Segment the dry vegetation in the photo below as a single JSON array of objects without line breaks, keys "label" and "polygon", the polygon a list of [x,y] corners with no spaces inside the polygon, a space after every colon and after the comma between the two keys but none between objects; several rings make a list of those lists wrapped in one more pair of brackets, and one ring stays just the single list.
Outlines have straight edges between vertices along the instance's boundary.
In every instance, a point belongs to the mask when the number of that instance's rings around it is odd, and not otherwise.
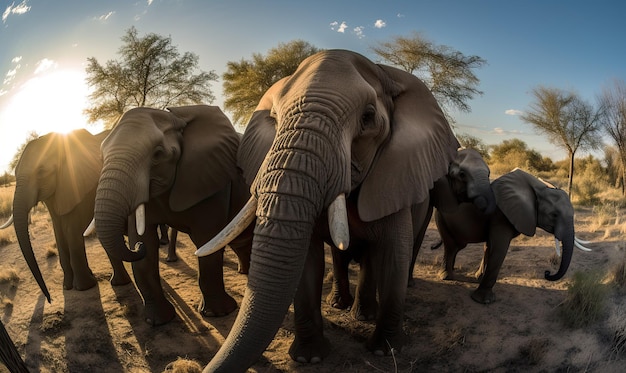
[{"label": "dry vegetation", "polygon": [[[408,290],[404,327],[410,341],[400,354],[383,358],[367,353],[363,342],[374,325],[352,320],[347,312],[333,309],[324,304],[325,330],[333,345],[333,352],[322,364],[310,366],[292,362],[286,353],[293,337],[293,312],[287,314],[283,326],[260,360],[251,368],[251,372],[411,372],[434,371],[469,372],[485,371],[504,372],[621,372],[626,370],[626,248],[623,215],[626,211],[616,201],[615,195],[600,194],[603,205],[576,207],[577,235],[593,242],[591,253],[576,251],[565,280],[549,283],[543,279],[543,272],[557,266],[551,236],[540,231],[534,238],[520,237],[513,241],[496,286],[497,302],[488,306],[473,303],[468,294],[477,285],[468,281],[442,282],[437,277],[442,251],[428,249],[439,237],[433,225],[429,228],[415,271],[416,286]],[[31,233],[38,260],[52,296],[52,304],[47,303],[28,270],[11,229],[9,243],[0,244],[0,311],[1,319],[31,370],[43,372],[197,372],[218,349],[234,321],[235,314],[220,318],[202,318],[196,310],[200,294],[196,283],[197,267],[191,243],[185,234],[179,235],[179,262],[166,263],[166,249],[161,250],[161,273],[165,290],[177,310],[178,317],[168,325],[152,328],[143,322],[141,298],[133,285],[112,288],[108,281],[112,269],[96,237],[87,238],[87,253],[91,267],[99,281],[97,287],[84,292],[62,291],[62,275],[57,256],[46,255],[55,247],[50,219],[44,209],[39,208],[32,218]],[[240,302],[247,278],[237,273],[237,261],[229,249],[226,253],[225,280],[228,290]],[[476,243],[461,252],[457,260],[458,272],[470,278],[480,262],[482,247]],[[327,280],[324,285],[324,299],[330,287]],[[354,281],[357,268],[351,267]]]}]

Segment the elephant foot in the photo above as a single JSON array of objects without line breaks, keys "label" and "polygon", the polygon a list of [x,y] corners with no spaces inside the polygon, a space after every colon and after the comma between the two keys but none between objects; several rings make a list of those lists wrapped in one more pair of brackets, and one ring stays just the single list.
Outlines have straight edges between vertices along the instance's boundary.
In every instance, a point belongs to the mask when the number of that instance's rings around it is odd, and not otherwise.
[{"label": "elephant foot", "polygon": [[496,298],[494,292],[490,289],[486,289],[478,287],[471,295],[471,298],[475,301],[482,304],[490,304],[495,302]]},{"label": "elephant foot", "polygon": [[74,289],[80,291],[84,291],[92,288],[97,285],[97,281],[95,277],[91,274],[78,279],[77,276],[69,276],[64,278],[64,289],[69,290]]},{"label": "elephant foot", "polygon": [[168,255],[166,259],[167,262],[174,262],[178,261],[178,259],[177,255],[173,255],[173,256]]},{"label": "elephant foot", "polygon": [[160,246],[164,246],[169,245],[170,242],[168,238],[166,237],[164,237],[159,240],[159,242]]},{"label": "elephant foot", "polygon": [[113,273],[110,279],[110,282],[112,286],[118,286],[125,285],[131,282],[131,279],[129,275],[126,271],[121,272],[123,273],[115,272]]},{"label": "elephant foot", "polygon": [[442,270],[438,275],[438,276],[440,280],[449,281],[455,280],[455,276],[453,271]]},{"label": "elephant foot", "polygon": [[362,321],[368,321],[376,319],[378,305],[376,301],[365,302],[356,300],[353,304],[350,312],[352,316],[355,320]]},{"label": "elephant foot", "polygon": [[157,326],[165,324],[172,320],[176,314],[175,310],[172,304],[169,301],[165,300],[159,305],[154,304],[144,306],[144,311],[145,321],[152,326]]},{"label": "elephant foot", "polygon": [[222,296],[216,297],[205,297],[202,301],[198,308],[198,310],[203,316],[208,317],[219,317],[228,315],[232,312],[237,308],[237,304],[235,300],[228,294],[224,293]]},{"label": "elephant foot", "polygon": [[313,363],[311,364],[319,363],[330,353],[331,345],[327,338],[322,335],[311,338],[299,338],[297,335],[290,347],[289,352],[290,357],[295,361],[301,363]]},{"label": "elephant foot", "polygon": [[351,294],[343,295],[340,292],[332,290],[328,295],[326,299],[327,303],[332,307],[338,309],[347,309],[353,304],[354,300]]},{"label": "elephant foot", "polygon": [[397,333],[393,334],[388,333],[383,333],[378,326],[377,326],[371,337],[367,340],[366,345],[367,349],[378,356],[386,356],[395,354],[400,352],[402,348],[407,342],[408,337],[401,330]]}]

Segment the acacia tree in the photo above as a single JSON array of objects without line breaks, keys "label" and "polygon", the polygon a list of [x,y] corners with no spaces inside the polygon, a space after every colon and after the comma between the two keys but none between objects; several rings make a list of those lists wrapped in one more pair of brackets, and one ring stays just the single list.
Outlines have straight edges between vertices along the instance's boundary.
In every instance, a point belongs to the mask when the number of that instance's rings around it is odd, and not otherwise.
[{"label": "acacia tree", "polygon": [[375,53],[386,63],[397,66],[402,69],[417,76],[425,82],[442,107],[447,118],[452,120],[449,111],[454,108],[465,113],[471,111],[468,101],[477,95],[484,94],[477,87],[480,81],[472,71],[484,65],[487,61],[478,56],[466,56],[462,53],[448,46],[435,44],[421,34],[414,32],[410,37],[397,36],[390,41],[382,42],[369,48]]},{"label": "acacia tree", "polygon": [[598,148],[601,144],[599,133],[602,110],[581,99],[577,94],[554,88],[539,86],[533,89],[531,93],[534,99],[525,113],[520,116],[522,120],[532,125],[539,132],[546,135],[549,141],[567,152],[569,161],[569,171],[568,192],[571,197],[574,173],[574,158],[577,151],[584,151]]},{"label": "acacia tree", "polygon": [[276,47],[268,50],[266,57],[259,53],[254,53],[251,60],[242,59],[238,62],[231,61],[227,62],[227,71],[222,75],[223,81],[224,109],[232,113],[233,123],[246,124],[264,93],[276,82],[282,78],[292,74],[297,68],[302,60],[320,51],[321,50],[303,40],[295,40],[287,43],[281,43]]},{"label": "acacia tree", "polygon": [[88,96],[94,104],[85,111],[91,123],[101,119],[105,122],[106,128],[111,128],[123,113],[132,107],[148,106],[160,109],[170,106],[196,104],[204,103],[209,104],[215,99],[210,88],[210,82],[218,80],[215,71],[205,72],[201,70],[196,73],[199,59],[195,53],[186,52],[181,56],[171,39],[152,33],[140,37],[136,29],[132,26],[121,39],[123,43],[119,50],[120,60],[109,60],[102,66],[95,57],[89,57],[86,69],[88,85],[95,90]]},{"label": "acacia tree", "polygon": [[[604,130],[611,138],[617,150],[621,167],[621,180],[626,182],[626,83],[622,80],[615,80],[612,86],[604,88],[599,100],[600,104],[604,109],[601,119],[601,123]],[[622,196],[626,193],[624,182],[622,182]]]}]

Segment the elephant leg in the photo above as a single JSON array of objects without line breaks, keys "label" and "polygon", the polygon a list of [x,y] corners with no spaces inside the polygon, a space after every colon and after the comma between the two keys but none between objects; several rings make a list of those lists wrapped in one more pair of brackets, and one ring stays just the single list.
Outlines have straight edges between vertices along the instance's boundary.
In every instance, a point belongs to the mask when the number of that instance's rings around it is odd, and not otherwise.
[{"label": "elephant leg", "polygon": [[420,211],[412,211],[414,232],[417,232],[413,244],[412,256],[410,265],[409,270],[408,283],[408,287],[412,287],[416,284],[413,276],[417,255],[418,255],[429,223],[432,216],[433,208],[430,204],[425,216],[421,216]]},{"label": "elephant leg", "polygon": [[227,315],[237,308],[237,303],[231,296],[226,293],[223,278],[223,261],[224,251],[223,249],[213,254],[208,256],[198,258],[198,279],[199,285],[202,295],[202,300],[197,310],[204,316],[214,317]]},{"label": "elephant leg", "polygon": [[351,310],[351,314],[354,319],[361,321],[374,320],[376,317],[378,309],[378,303],[376,297],[376,280],[377,276],[376,269],[372,262],[371,250],[368,246],[363,253],[359,262],[360,266],[358,281],[356,291],[356,295]]},{"label": "elephant leg", "polygon": [[439,213],[435,213],[435,218],[437,225],[444,247],[444,255],[442,264],[442,268],[439,274],[439,278],[442,280],[454,280],[455,276],[454,269],[456,257],[458,253],[464,246],[460,247],[454,239],[445,222]]},{"label": "elephant leg", "polygon": [[81,231],[75,227],[69,229],[67,237],[71,268],[73,273],[73,281],[74,289],[81,291],[89,289],[97,285],[97,281],[88,264],[84,240]]},{"label": "elephant leg", "polygon": [[[145,321],[153,326],[161,325],[170,321],[174,318],[176,313],[174,307],[166,298],[160,281],[159,268],[159,245],[156,225],[146,226],[145,234],[141,237],[146,248],[146,254],[145,258],[131,263],[136,284],[144,300],[144,315]],[[132,247],[137,242],[137,238],[131,238]]]},{"label": "elephant leg", "polygon": [[168,235],[168,231],[169,227],[165,224],[159,224],[160,237],[159,244],[162,246],[168,245],[170,241]]},{"label": "elephant leg", "polygon": [[322,239],[315,235],[312,237],[303,273],[298,286],[294,300],[295,338],[289,350],[289,354],[293,360],[303,363],[318,363],[330,353],[330,343],[323,333],[323,323],[321,313],[321,298],[324,269],[324,245]]},{"label": "elephant leg", "polygon": [[487,245],[485,242],[483,249],[483,256],[480,263],[479,267],[475,273],[475,275],[474,275],[476,279],[481,280],[484,275],[486,266],[486,259],[488,255],[487,250]]},{"label": "elephant leg", "polygon": [[349,264],[352,259],[352,249],[345,250],[341,250],[330,244],[332,258],[333,272],[332,288],[326,299],[327,302],[331,307],[339,309],[345,309],[351,306],[354,300],[350,292],[349,283]]},{"label": "elephant leg", "polygon": [[59,257],[59,261],[62,269],[64,277],[63,282],[63,289],[68,290],[73,289],[74,285],[74,274],[72,269],[68,245],[67,241],[59,220],[53,217],[53,227],[57,249]]},{"label": "elephant leg", "polygon": [[169,240],[168,249],[168,254],[166,260],[168,262],[176,262],[178,259],[176,252],[176,245],[178,233],[178,229],[171,228],[170,231],[171,232]]},{"label": "elephant leg", "polygon": [[111,277],[110,282],[112,286],[119,286],[127,284],[131,282],[131,279],[122,261],[118,259],[111,257],[107,252],[107,256],[112,266],[113,272]]},{"label": "elephant leg", "polygon": [[[406,283],[408,276],[413,240],[413,235],[411,213],[407,208],[380,220],[375,223],[375,230],[379,230],[376,246],[368,255],[372,257],[372,264],[376,266],[375,274],[379,298],[379,305],[375,330],[366,343],[368,349],[378,355],[387,355],[395,351],[401,350],[407,339],[402,327],[406,293],[407,289]],[[428,206],[428,201],[421,206],[426,210]]]},{"label": "elephant leg", "polygon": [[251,258],[251,252],[253,236],[254,225],[252,223],[246,230],[231,242],[229,245],[234,252],[237,256],[238,260],[238,273],[243,274],[248,274],[250,266]]}]

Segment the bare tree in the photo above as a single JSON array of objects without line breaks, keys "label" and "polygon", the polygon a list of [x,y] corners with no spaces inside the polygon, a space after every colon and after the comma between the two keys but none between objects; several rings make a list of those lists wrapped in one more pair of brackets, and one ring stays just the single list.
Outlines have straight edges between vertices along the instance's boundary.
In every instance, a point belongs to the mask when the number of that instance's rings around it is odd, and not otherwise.
[{"label": "bare tree", "polygon": [[569,173],[568,192],[571,197],[574,173],[574,158],[577,151],[584,151],[598,148],[601,144],[600,136],[600,121],[602,110],[581,99],[576,93],[540,86],[533,89],[531,93],[534,99],[529,108],[521,117],[522,120],[534,126],[537,131],[546,135],[549,141],[567,152],[569,160]]},{"label": "bare tree", "polygon": [[93,102],[92,106],[85,110],[91,123],[103,119],[107,128],[112,127],[122,114],[127,110],[134,107],[147,106],[163,109],[169,106],[207,103],[212,103],[215,98],[210,89],[210,81],[217,81],[217,73],[201,71],[194,75],[199,60],[196,54],[186,52],[181,56],[171,39],[152,33],[139,37],[136,29],[132,26],[122,38],[123,44],[118,53],[122,56],[120,61],[110,60],[103,66],[94,57],[88,58],[88,65],[86,69],[88,85],[95,88],[90,97]]},{"label": "bare tree", "polygon": [[[626,83],[622,80],[614,80],[612,85],[604,88],[599,98],[600,105],[605,109],[601,118],[601,123],[604,130],[612,139],[614,144],[617,148],[621,165],[621,179],[626,181],[626,88]],[[626,191],[622,181],[622,195],[625,195]]]},{"label": "bare tree", "polygon": [[487,61],[478,56],[466,56],[462,53],[448,46],[435,44],[421,34],[414,32],[410,37],[397,36],[387,42],[381,42],[370,49],[381,57],[384,62],[397,66],[404,70],[417,76],[425,82],[444,110],[448,119],[452,119],[449,113],[450,109],[456,109],[465,112],[472,111],[468,103],[474,96],[484,93],[477,88],[480,81],[474,73],[474,69],[482,67]]}]

